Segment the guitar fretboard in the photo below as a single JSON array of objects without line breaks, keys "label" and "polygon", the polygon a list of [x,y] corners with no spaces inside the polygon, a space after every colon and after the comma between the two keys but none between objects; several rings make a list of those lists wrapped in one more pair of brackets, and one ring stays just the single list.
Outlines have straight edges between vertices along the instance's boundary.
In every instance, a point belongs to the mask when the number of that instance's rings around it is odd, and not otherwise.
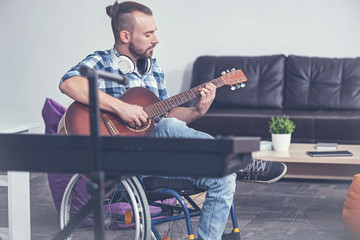
[{"label": "guitar fretboard", "polygon": [[[151,105],[146,107],[144,107],[144,111],[149,115],[149,118],[153,118],[164,114],[170,110],[174,108],[192,100],[200,96],[199,89],[204,88],[205,84],[207,84],[205,83],[198,86],[192,88],[186,91],[179,94],[173,96],[164,100]],[[216,88],[222,87],[225,83],[221,76],[206,83],[209,83],[215,84]]]}]

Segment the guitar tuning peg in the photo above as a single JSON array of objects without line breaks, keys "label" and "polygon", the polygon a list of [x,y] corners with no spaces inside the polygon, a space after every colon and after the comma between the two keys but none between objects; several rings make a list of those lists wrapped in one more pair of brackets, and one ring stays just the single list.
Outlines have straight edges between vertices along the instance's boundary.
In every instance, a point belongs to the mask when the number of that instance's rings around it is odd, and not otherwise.
[{"label": "guitar tuning peg", "polygon": [[237,69],[233,68],[232,67],[231,72],[233,72]]},{"label": "guitar tuning peg", "polygon": [[242,84],[241,82],[240,87],[244,88],[246,86],[243,82]]},{"label": "guitar tuning peg", "polygon": [[232,92],[233,91],[237,88],[233,85],[231,87]]},{"label": "guitar tuning peg", "polygon": [[231,71],[227,70],[226,69],[226,73],[229,73]]},{"label": "guitar tuning peg", "polygon": [[223,71],[222,70],[221,75],[225,75],[226,73],[227,72]]}]

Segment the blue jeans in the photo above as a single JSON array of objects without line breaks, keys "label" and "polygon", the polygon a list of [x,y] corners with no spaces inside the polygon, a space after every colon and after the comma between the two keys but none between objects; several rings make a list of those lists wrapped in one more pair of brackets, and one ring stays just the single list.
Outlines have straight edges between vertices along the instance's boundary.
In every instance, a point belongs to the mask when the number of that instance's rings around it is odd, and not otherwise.
[{"label": "blue jeans", "polygon": [[[205,240],[220,240],[225,228],[234,196],[236,183],[236,174],[234,173],[221,178],[196,178],[196,179],[189,177],[166,177],[172,179],[187,179],[193,183],[198,188],[207,190],[207,193],[198,225],[198,239]],[[155,137],[186,138],[198,138],[213,139],[212,135],[197,131],[186,126],[185,122],[178,120],[175,118],[163,118],[156,126],[150,136]]]}]

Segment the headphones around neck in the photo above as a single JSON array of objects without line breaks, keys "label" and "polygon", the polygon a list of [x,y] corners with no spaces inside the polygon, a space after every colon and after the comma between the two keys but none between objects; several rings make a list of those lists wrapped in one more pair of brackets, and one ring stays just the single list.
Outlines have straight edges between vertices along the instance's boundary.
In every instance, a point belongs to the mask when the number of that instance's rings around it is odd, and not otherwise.
[{"label": "headphones around neck", "polygon": [[[116,55],[113,48],[112,50],[111,48],[110,55],[114,62],[118,67],[120,71],[124,74],[133,73],[136,69],[135,70],[135,65],[132,59],[129,57],[125,55],[116,56]],[[137,69],[140,75],[142,75],[146,74],[150,72],[152,67],[152,61],[151,57],[146,59],[143,58],[138,60],[137,65]]]}]

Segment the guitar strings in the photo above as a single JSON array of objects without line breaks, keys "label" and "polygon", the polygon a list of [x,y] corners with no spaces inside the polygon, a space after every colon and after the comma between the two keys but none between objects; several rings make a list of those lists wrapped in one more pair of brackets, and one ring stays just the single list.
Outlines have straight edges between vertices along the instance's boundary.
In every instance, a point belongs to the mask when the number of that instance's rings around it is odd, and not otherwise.
[{"label": "guitar strings", "polygon": [[[175,108],[176,107],[199,96],[199,88],[203,87],[205,87],[201,85],[196,87],[195,87],[188,90],[182,93],[176,95],[169,98],[146,107],[143,107],[144,111],[149,115],[149,118],[153,118],[164,114],[171,109]],[[216,87],[219,87],[223,85],[221,80],[221,76],[211,81]],[[114,120],[110,120],[110,122],[117,125],[121,124],[122,126],[123,122],[124,121],[116,119]],[[170,104],[172,100],[176,104]],[[161,106],[165,106],[165,108],[163,107]],[[219,82],[220,79],[220,84]],[[193,91],[196,90],[195,92]],[[163,109],[160,108],[162,107]]]}]

